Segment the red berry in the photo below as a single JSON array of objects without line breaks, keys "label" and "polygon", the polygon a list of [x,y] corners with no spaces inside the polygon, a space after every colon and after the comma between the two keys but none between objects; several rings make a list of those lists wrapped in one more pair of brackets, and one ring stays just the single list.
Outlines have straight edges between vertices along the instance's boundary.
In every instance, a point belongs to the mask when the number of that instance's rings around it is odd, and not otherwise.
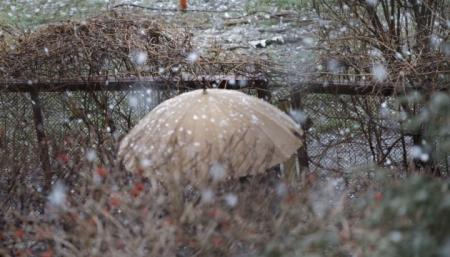
[{"label": "red berry", "polygon": [[374,198],[376,202],[380,202],[382,201],[384,197],[382,193],[380,192],[376,192],[374,196]]},{"label": "red berry", "polygon": [[25,236],[25,231],[23,229],[19,229],[15,231],[15,234],[16,238],[21,239],[23,239]]},{"label": "red berry", "polygon": [[59,153],[56,158],[60,163],[65,165],[68,164],[68,163],[70,159],[68,155],[69,154],[63,153]]},{"label": "red berry", "polygon": [[100,167],[97,167],[96,171],[98,175],[102,177],[106,177],[108,173],[108,170],[104,167],[102,166],[98,166]]},{"label": "red berry", "polygon": [[111,196],[110,201],[111,206],[116,207],[120,206],[121,204],[121,199],[117,196],[113,196],[115,195]]}]

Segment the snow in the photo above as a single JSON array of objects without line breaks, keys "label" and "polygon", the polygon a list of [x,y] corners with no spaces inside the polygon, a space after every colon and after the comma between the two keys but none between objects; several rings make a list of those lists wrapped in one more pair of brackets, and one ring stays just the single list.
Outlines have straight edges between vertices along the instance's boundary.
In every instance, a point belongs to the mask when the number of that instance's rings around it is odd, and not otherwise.
[{"label": "snow", "polygon": [[251,123],[254,124],[258,124],[259,123],[259,119],[256,115],[252,114],[251,117]]},{"label": "snow", "polygon": [[89,162],[93,162],[97,160],[97,154],[95,150],[93,149],[88,149],[86,153],[86,158]]},{"label": "snow", "polygon": [[399,231],[394,231],[389,234],[389,239],[392,241],[397,243],[401,241],[403,237],[401,232]]},{"label": "snow", "polygon": [[443,42],[444,40],[440,37],[437,35],[431,35],[430,40],[431,47],[436,50],[438,50]]},{"label": "snow", "polygon": [[138,98],[135,96],[130,96],[128,99],[129,105],[132,107],[137,107],[138,105]]},{"label": "snow", "polygon": [[287,191],[288,189],[285,183],[281,182],[276,186],[276,192],[278,196],[283,196],[287,194]]},{"label": "snow", "polygon": [[343,72],[343,68],[340,62],[334,59],[332,59],[327,62],[327,67],[328,71],[329,71],[335,74],[338,74]]},{"label": "snow", "polygon": [[222,164],[218,163],[214,163],[210,168],[209,173],[213,180],[213,181],[217,181],[216,182],[224,179],[226,175],[225,167]]},{"label": "snow", "polygon": [[198,61],[199,57],[199,54],[197,52],[194,52],[190,53],[186,59],[187,59],[188,63],[192,64]]},{"label": "snow", "polygon": [[415,159],[420,160],[424,162],[427,162],[429,159],[430,158],[428,153],[422,148],[424,147],[419,146],[415,145],[417,146],[413,146],[410,150],[410,155]]},{"label": "snow", "polygon": [[65,185],[62,182],[58,181],[54,184],[54,185],[48,197],[49,204],[53,207],[64,207],[65,205],[66,199],[66,195],[67,189]]},{"label": "snow", "polygon": [[210,189],[209,188],[204,190],[201,193],[201,199],[203,203],[212,203],[214,200],[215,196],[214,192]]},{"label": "snow", "polygon": [[387,70],[383,64],[377,63],[378,64],[374,64],[371,71],[374,79],[378,82],[382,82],[386,80],[388,75],[388,74]]},{"label": "snow", "polygon": [[341,178],[336,179],[329,179],[323,182],[318,186],[316,190],[310,192],[310,199],[312,203],[312,207],[315,214],[318,218],[323,218],[331,212],[336,207],[346,188],[345,181]]},{"label": "snow", "polygon": [[376,7],[378,4],[378,0],[366,0],[366,2],[369,6]]},{"label": "snow", "polygon": [[303,38],[303,43],[308,46],[314,46],[315,42],[314,38],[310,37],[307,37]]},{"label": "snow", "polygon": [[305,124],[305,121],[306,123],[308,117],[306,113],[305,112],[301,110],[297,110],[291,109],[289,112],[289,114],[295,122],[296,122],[301,125]]},{"label": "snow", "polygon": [[236,195],[232,193],[229,193],[225,195],[224,199],[226,203],[229,207],[234,207],[236,206],[238,202],[238,198],[237,195]]},{"label": "snow", "polygon": [[150,167],[152,163],[152,161],[148,159],[142,159],[140,162],[140,164],[143,168]]},{"label": "snow", "polygon": [[130,59],[135,65],[142,66],[146,64],[148,57],[148,56],[146,52],[141,50],[135,50],[131,52],[129,56]]}]

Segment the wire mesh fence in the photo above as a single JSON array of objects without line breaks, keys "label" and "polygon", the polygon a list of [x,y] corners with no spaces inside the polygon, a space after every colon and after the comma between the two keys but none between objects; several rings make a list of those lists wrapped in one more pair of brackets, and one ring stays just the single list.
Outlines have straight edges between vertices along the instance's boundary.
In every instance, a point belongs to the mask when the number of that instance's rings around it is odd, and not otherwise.
[{"label": "wire mesh fence", "polygon": [[[44,119],[43,128],[37,127],[33,121],[32,108],[34,103],[27,93],[8,93],[0,95],[0,107],[2,111],[0,118],[1,165],[2,175],[2,195],[6,196],[14,190],[14,184],[18,177],[27,181],[31,191],[38,192],[42,190],[43,173],[35,131],[40,130],[45,132],[54,179],[69,178],[82,168],[86,159],[95,159],[102,165],[112,165],[116,160],[117,145],[123,135],[132,128],[134,124],[161,102],[182,92],[173,91],[149,89],[143,90],[116,92],[79,92],[45,93],[39,94]],[[392,169],[399,176],[411,168],[411,150],[413,146],[412,136],[402,129],[403,113],[395,110],[390,97],[374,96],[344,96],[313,94],[303,95],[304,112],[311,119],[312,125],[308,130],[307,151],[311,170],[326,174],[342,174],[360,167],[379,166]],[[448,160],[444,158],[436,161],[443,172],[448,173]]]},{"label": "wire mesh fence", "polygon": [[[405,113],[394,98],[381,96],[356,96],[309,94],[303,98],[306,113],[311,119],[313,124],[308,133],[308,152],[311,164],[318,169],[338,172],[342,172],[360,167],[379,166],[394,170],[398,175],[411,170],[415,131],[409,130],[407,124],[410,117],[418,115],[423,107],[417,107],[417,113]],[[437,156],[427,157],[432,159],[443,173],[448,174],[448,160]],[[427,142],[431,145],[438,144],[440,138],[434,138],[433,142]]]}]

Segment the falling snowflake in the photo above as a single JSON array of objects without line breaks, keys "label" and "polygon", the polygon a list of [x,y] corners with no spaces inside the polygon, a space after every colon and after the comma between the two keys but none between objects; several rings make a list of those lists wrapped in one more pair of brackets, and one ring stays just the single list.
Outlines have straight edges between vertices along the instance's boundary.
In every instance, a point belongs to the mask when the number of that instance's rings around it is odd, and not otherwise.
[{"label": "falling snowflake", "polygon": [[247,84],[248,84],[246,80],[239,80],[238,84],[239,82],[239,87],[243,88],[247,86]]},{"label": "falling snowflake", "polygon": [[385,81],[387,79],[388,73],[384,65],[380,64],[374,64],[371,71],[373,76],[376,81],[381,82]]},{"label": "falling snowflake", "polygon": [[314,39],[315,38],[310,37],[306,37],[304,38],[303,39],[303,43],[308,46],[313,46],[315,42]]},{"label": "falling snowflake", "polygon": [[215,196],[213,191],[212,190],[208,188],[208,189],[203,190],[201,194],[201,198],[202,202],[206,203],[210,203],[213,202]]},{"label": "falling snowflake", "polygon": [[193,52],[189,54],[186,59],[187,59],[188,62],[192,64],[196,62],[197,62],[197,61],[199,58],[199,54],[195,52]]},{"label": "falling snowflake", "polygon": [[148,57],[147,53],[143,51],[135,50],[136,51],[132,51],[129,56],[130,60],[135,64],[139,66],[143,66],[147,61]]},{"label": "falling snowflake", "polygon": [[430,38],[430,43],[432,48],[436,50],[439,49],[440,45],[443,43],[443,39],[440,37],[436,35],[432,35]]},{"label": "falling snowflake", "polygon": [[334,59],[332,59],[327,62],[327,67],[328,71],[329,71],[335,74],[341,73],[343,72],[343,68],[340,62]]},{"label": "falling snowflake", "polygon": [[95,162],[93,161],[97,160],[97,154],[95,150],[91,149],[89,149],[86,153],[86,159],[90,162]]},{"label": "falling snowflake", "polygon": [[377,58],[381,58],[383,56],[382,51],[376,48],[374,48],[370,50],[369,49],[368,54],[371,56]]},{"label": "falling snowflake", "polygon": [[224,199],[225,199],[226,204],[231,207],[235,207],[236,206],[238,202],[238,198],[235,194],[229,193],[227,194],[226,194]]},{"label": "falling snowflake", "polygon": [[133,107],[137,107],[138,105],[138,98],[135,96],[130,96],[128,100],[130,106]]},{"label": "falling snowflake", "polygon": [[366,0],[366,2],[369,6],[376,7],[378,4],[378,0]]},{"label": "falling snowflake", "polygon": [[64,207],[66,199],[66,195],[67,189],[65,185],[61,182],[59,181],[55,183],[48,197],[49,204],[53,207]]},{"label": "falling snowflake", "polygon": [[214,163],[210,168],[209,173],[213,180],[214,181],[219,181],[223,179],[224,179],[226,174],[225,169],[223,165],[219,163]]},{"label": "falling snowflake", "polygon": [[144,168],[148,167],[152,165],[152,161],[148,159],[143,159],[140,161],[140,165]]},{"label": "falling snowflake", "polygon": [[415,145],[417,146],[413,146],[410,151],[410,155],[415,159],[425,162],[427,162],[429,159],[430,158],[428,153],[422,148],[424,147],[419,146]]},{"label": "falling snowflake", "polygon": [[251,117],[251,123],[254,124],[258,124],[259,123],[259,119],[256,115],[252,114]]},{"label": "falling snowflake", "polygon": [[276,192],[278,196],[282,196],[286,195],[286,194],[288,190],[286,184],[281,182],[282,183],[279,183],[276,187]]},{"label": "falling snowflake", "polygon": [[403,237],[401,232],[397,231],[394,231],[390,233],[389,236],[390,240],[393,242],[399,242],[401,241]]},{"label": "falling snowflake", "polygon": [[293,120],[299,124],[305,124],[305,121],[306,123],[308,117],[306,113],[304,111],[298,110],[290,110],[289,113]]}]

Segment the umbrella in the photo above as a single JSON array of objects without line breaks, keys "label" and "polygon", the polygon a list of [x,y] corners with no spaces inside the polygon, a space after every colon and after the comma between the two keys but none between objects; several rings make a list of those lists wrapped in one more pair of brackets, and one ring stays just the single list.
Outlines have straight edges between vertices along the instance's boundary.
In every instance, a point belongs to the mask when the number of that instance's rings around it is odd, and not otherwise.
[{"label": "umbrella", "polygon": [[302,144],[301,136],[303,132],[298,124],[283,112],[265,101],[238,91],[222,89],[201,89],[185,93],[165,101],[159,105],[144,117],[122,140],[119,147],[119,157],[127,169],[144,171],[147,176],[162,176],[181,172],[194,179],[207,178],[220,179],[241,177],[260,173],[271,167],[288,159]]}]

